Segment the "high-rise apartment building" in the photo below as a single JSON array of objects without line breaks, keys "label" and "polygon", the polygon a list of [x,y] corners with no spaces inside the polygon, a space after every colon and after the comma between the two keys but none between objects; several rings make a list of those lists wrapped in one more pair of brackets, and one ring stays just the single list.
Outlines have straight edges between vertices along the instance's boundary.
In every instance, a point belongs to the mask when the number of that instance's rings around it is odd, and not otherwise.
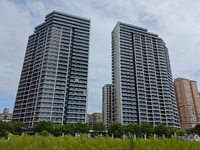
[{"label": "high-rise apartment building", "polygon": [[112,114],[113,106],[112,108],[113,99],[112,88],[112,84],[107,84],[103,86],[102,91],[102,107],[103,121],[105,125],[107,125],[111,123],[112,123],[112,118],[113,112]]},{"label": "high-rise apartment building", "polygon": [[174,82],[176,97],[179,112],[180,124],[181,128],[184,129],[191,128],[195,126],[196,124],[200,122],[200,98],[198,89],[196,81],[189,80],[184,78],[176,78]]},{"label": "high-rise apartment building", "polygon": [[87,99],[88,67],[89,49],[90,27],[90,20],[83,18],[55,11],[54,11],[45,16],[45,22],[44,22],[36,27],[34,34],[30,35],[29,38],[25,56],[15,103],[12,121],[19,122],[19,121],[24,122],[30,126],[39,121],[45,120],[46,121],[51,121],[58,125],[60,124],[64,124],[80,122],[86,122]]},{"label": "high-rise apartment building", "polygon": [[112,79],[114,100],[113,105],[114,113],[112,122],[119,122],[125,125],[132,123],[137,124],[135,123],[149,122],[155,125],[163,124],[168,126],[173,127],[179,128],[179,120],[177,107],[173,83],[170,64],[168,50],[163,40],[156,34],[151,33],[147,31],[147,29],[123,23],[118,22],[112,32]]}]

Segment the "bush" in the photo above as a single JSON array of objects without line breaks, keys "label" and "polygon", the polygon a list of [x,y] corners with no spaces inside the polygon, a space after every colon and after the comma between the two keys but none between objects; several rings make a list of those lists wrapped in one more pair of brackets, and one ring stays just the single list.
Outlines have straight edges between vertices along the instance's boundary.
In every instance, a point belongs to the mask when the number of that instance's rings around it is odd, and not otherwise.
[{"label": "bush", "polygon": [[45,136],[49,136],[50,135],[48,131],[45,130],[41,132],[40,135]]}]

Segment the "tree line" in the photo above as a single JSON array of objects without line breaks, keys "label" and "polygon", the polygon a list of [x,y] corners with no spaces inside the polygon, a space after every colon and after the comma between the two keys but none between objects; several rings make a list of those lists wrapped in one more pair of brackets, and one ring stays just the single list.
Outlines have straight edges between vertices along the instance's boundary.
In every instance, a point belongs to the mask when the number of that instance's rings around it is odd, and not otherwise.
[{"label": "tree line", "polygon": [[[187,130],[187,132],[184,130],[179,130],[175,128],[168,127],[162,124],[156,126],[155,128],[153,124],[146,122],[145,122],[141,124],[133,124],[123,125],[120,123],[113,123],[109,125],[107,127],[101,122],[94,126],[92,130],[93,130],[96,135],[100,133],[105,134],[109,133],[107,134],[110,136],[116,137],[120,137],[124,134],[129,135],[137,135],[137,137],[142,137],[145,133],[147,138],[154,135],[155,134],[160,137],[164,135],[166,137],[172,137],[170,136],[175,134],[179,136],[180,136],[184,135],[188,133],[195,133],[200,135],[200,124],[197,124],[194,128]],[[72,124],[62,125],[54,125],[52,122],[48,121],[40,121],[33,126],[33,128],[29,129],[27,125],[25,123],[21,122],[16,123],[12,122],[0,122],[0,137],[5,137],[10,133],[20,135],[24,132],[27,132],[38,133],[45,136],[46,135],[51,134],[55,136],[59,136],[63,134],[68,134],[75,135],[75,133],[89,133],[90,128],[87,123],[85,123],[79,122],[73,125]]]},{"label": "tree line", "polygon": [[18,123],[12,122],[0,122],[0,137],[5,137],[10,133],[17,135],[21,135],[28,127],[25,123],[21,122],[16,122]]},{"label": "tree line", "polygon": [[149,137],[154,136],[154,134],[160,137],[162,137],[164,135],[166,137],[170,137],[175,134],[179,136],[181,136],[186,134],[188,133],[184,130],[179,130],[175,128],[168,127],[162,124],[158,125],[155,128],[153,124],[146,122],[141,123],[143,124],[133,124],[123,125],[120,123],[113,123],[108,126],[108,131],[109,133],[114,135],[114,137],[119,137],[123,134],[129,135],[128,134],[134,135],[134,134],[138,137],[142,137],[145,133],[146,137]]}]

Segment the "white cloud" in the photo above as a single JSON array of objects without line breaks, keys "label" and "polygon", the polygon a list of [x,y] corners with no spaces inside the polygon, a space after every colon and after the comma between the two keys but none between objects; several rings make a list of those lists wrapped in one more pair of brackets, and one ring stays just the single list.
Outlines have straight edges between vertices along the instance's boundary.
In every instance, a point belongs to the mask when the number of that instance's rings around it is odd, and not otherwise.
[{"label": "white cloud", "polygon": [[31,19],[30,15],[24,12],[19,10],[14,4],[9,2],[10,1],[3,0],[1,5],[0,12],[0,19],[1,21],[0,30],[1,35],[0,38],[0,88],[1,92],[10,93],[11,95],[15,95],[16,90],[19,79],[19,74],[21,70],[22,66],[22,63],[24,56],[28,36],[31,32],[32,27],[29,21]]},{"label": "white cloud", "polygon": [[27,6],[28,10],[32,13],[32,15],[37,17],[40,18],[44,18],[44,17],[47,13],[45,6],[45,4],[43,2],[39,1],[27,1],[26,5],[24,6]]},{"label": "white cloud", "polygon": [[43,22],[45,15],[53,10],[56,10],[75,15],[91,19],[91,32],[89,78],[89,103],[88,112],[99,111],[101,110],[101,90],[103,85],[111,82],[111,32],[118,20],[120,21],[147,28],[151,32],[159,34],[166,44],[169,49],[172,71],[175,78],[179,76],[195,80],[200,81],[200,76],[199,72],[200,68],[200,61],[199,57],[200,53],[200,32],[198,32],[200,28],[200,20],[199,16],[200,12],[199,8],[200,4],[199,0],[188,1],[190,0],[179,0],[175,1],[169,0],[162,1],[152,0],[153,1],[145,0],[141,1],[135,0],[86,0],[68,1],[64,0],[56,1],[52,0],[46,1],[23,1],[23,3],[14,3],[14,1],[10,1],[2,0],[0,7],[0,18],[1,22],[0,27],[0,53],[0,91],[10,93],[11,95],[15,95],[20,73],[27,42],[28,36],[33,33],[35,26]]}]

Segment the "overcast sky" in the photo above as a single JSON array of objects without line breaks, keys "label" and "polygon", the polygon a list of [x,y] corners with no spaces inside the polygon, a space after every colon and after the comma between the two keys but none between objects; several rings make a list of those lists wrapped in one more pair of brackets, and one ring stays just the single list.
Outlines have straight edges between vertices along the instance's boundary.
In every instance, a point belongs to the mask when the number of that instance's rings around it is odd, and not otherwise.
[{"label": "overcast sky", "polygon": [[5,107],[10,109],[12,112],[14,104],[19,80],[24,57],[29,34],[33,33],[35,27],[44,21],[45,15],[54,10],[86,18],[91,19],[90,55],[89,66],[89,84],[88,113],[101,112],[102,104],[102,89],[103,85],[111,83],[111,32],[115,25],[119,21],[147,28],[149,32],[157,33],[165,42],[169,50],[170,58],[172,69],[173,78],[182,77],[194,80],[200,83],[200,1],[198,0],[114,0],[33,0],[0,0],[0,112],[2,112]]}]

